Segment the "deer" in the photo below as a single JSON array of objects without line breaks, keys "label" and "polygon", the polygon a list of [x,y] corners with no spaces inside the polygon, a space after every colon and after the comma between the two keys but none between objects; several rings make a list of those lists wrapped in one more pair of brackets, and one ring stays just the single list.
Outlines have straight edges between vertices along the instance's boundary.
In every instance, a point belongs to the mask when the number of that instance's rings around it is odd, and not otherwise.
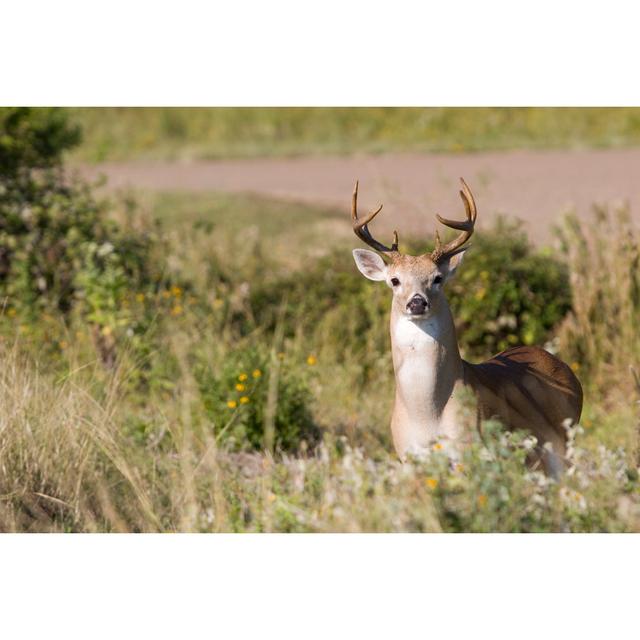
[{"label": "deer", "polygon": [[454,462],[469,439],[469,429],[462,426],[462,415],[465,398],[471,398],[476,404],[476,422],[479,429],[483,420],[497,418],[508,430],[523,430],[536,437],[537,445],[530,464],[535,467],[542,464],[546,473],[557,479],[564,472],[568,425],[578,423],[582,410],[583,394],[580,382],[567,364],[544,349],[536,346],[518,346],[509,348],[481,363],[473,364],[461,358],[454,321],[443,289],[461,265],[476,223],[477,206],[468,184],[461,178],[460,194],[466,213],[465,220],[452,220],[435,215],[441,224],[460,233],[452,240],[444,245],[436,229],[434,250],[422,255],[410,255],[399,251],[398,233],[394,230],[392,246],[383,245],[370,234],[369,225],[382,209],[382,205],[360,219],[357,212],[358,182],[354,186],[351,205],[351,219],[355,235],[375,251],[360,248],[352,250],[357,269],[369,280],[385,282],[392,291],[390,322],[391,351],[395,380],[395,397],[391,420],[392,439],[398,457],[404,462],[410,457],[427,457],[434,448],[443,448]]}]

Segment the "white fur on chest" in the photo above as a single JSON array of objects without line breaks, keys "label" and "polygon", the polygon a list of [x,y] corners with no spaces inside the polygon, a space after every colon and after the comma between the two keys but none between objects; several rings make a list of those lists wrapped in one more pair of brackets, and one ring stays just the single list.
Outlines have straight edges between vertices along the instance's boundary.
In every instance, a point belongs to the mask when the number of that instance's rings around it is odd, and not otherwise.
[{"label": "white fur on chest", "polygon": [[401,449],[415,453],[429,447],[432,442],[441,437],[450,438],[455,436],[455,412],[445,410],[448,398],[443,402],[436,401],[440,360],[444,352],[440,339],[440,328],[435,321],[424,321],[419,324],[403,317],[394,324],[392,331],[397,392],[396,399],[401,405],[396,407],[396,416],[394,428],[397,432],[394,436]]},{"label": "white fur on chest", "polygon": [[396,371],[397,384],[401,387],[403,397],[412,404],[424,405],[428,400],[427,394],[432,393],[435,387],[435,372],[434,361],[437,356],[438,345],[433,328],[424,326],[404,318],[395,323],[393,332],[394,364]]},{"label": "white fur on chest", "polygon": [[416,322],[405,318],[401,318],[394,323],[393,330],[394,346],[399,348],[406,352],[417,351],[435,347],[440,331],[437,323],[432,321],[427,320],[422,322]]}]

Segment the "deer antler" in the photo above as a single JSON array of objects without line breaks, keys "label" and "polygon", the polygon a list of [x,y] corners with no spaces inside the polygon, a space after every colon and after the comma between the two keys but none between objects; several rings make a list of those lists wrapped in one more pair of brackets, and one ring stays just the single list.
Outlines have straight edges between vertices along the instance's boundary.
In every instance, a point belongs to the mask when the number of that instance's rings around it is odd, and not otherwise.
[{"label": "deer antler", "polygon": [[386,246],[374,239],[368,229],[368,225],[373,219],[382,209],[382,205],[379,206],[377,210],[373,211],[361,221],[358,217],[357,210],[358,181],[356,181],[352,197],[352,202],[351,213],[353,228],[356,235],[364,242],[376,250],[383,253],[398,253],[398,236],[397,231],[394,231],[394,241],[390,248]]},{"label": "deer antler", "polygon": [[467,219],[462,221],[458,221],[446,219],[437,214],[436,216],[440,223],[451,228],[463,231],[453,240],[443,246],[438,231],[436,231],[436,245],[431,254],[431,259],[437,263],[451,257],[464,249],[463,245],[467,242],[474,232],[474,227],[477,215],[477,210],[474,198],[468,186],[461,177],[462,188],[460,195],[465,206]]}]

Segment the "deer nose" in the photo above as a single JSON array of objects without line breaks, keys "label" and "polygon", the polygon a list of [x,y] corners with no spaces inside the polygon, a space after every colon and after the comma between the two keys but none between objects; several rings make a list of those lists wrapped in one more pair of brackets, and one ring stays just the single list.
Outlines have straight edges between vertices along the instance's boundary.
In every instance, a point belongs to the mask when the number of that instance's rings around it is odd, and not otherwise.
[{"label": "deer nose", "polygon": [[407,310],[412,314],[416,315],[420,315],[424,313],[426,309],[430,306],[428,301],[422,296],[416,293],[409,301],[406,306]]}]

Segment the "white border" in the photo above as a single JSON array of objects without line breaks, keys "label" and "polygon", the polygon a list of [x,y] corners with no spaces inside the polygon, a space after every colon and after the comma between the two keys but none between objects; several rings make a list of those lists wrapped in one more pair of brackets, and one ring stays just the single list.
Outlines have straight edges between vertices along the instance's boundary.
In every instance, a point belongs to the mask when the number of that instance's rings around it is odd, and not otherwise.
[{"label": "white border", "polygon": [[235,637],[320,638],[438,638],[621,638],[635,627],[637,595],[634,582],[640,568],[636,536],[612,535],[457,535],[148,535],[130,536],[114,535],[77,535],[5,536],[0,539],[2,625],[4,637],[64,638],[146,638]]},{"label": "white border", "polygon": [[[2,6],[0,46],[0,104],[63,105],[533,105],[639,105],[636,7],[630,2],[497,1],[415,2],[297,2],[280,0],[224,3],[113,0],[109,2],[23,0]],[[5,637],[71,638],[186,637],[215,634],[220,637],[403,637],[417,633],[431,637],[621,637],[635,626],[638,536],[48,536],[0,536],[2,628]]]},{"label": "white border", "polygon": [[617,0],[603,2],[542,0],[524,3],[503,0],[409,1],[326,0],[321,2],[237,0],[233,2],[113,0],[107,3],[83,0],[22,0],[2,5],[0,104],[103,106],[153,105],[234,106],[489,105],[640,105],[640,84],[634,80],[637,75],[637,9],[634,3]]}]

